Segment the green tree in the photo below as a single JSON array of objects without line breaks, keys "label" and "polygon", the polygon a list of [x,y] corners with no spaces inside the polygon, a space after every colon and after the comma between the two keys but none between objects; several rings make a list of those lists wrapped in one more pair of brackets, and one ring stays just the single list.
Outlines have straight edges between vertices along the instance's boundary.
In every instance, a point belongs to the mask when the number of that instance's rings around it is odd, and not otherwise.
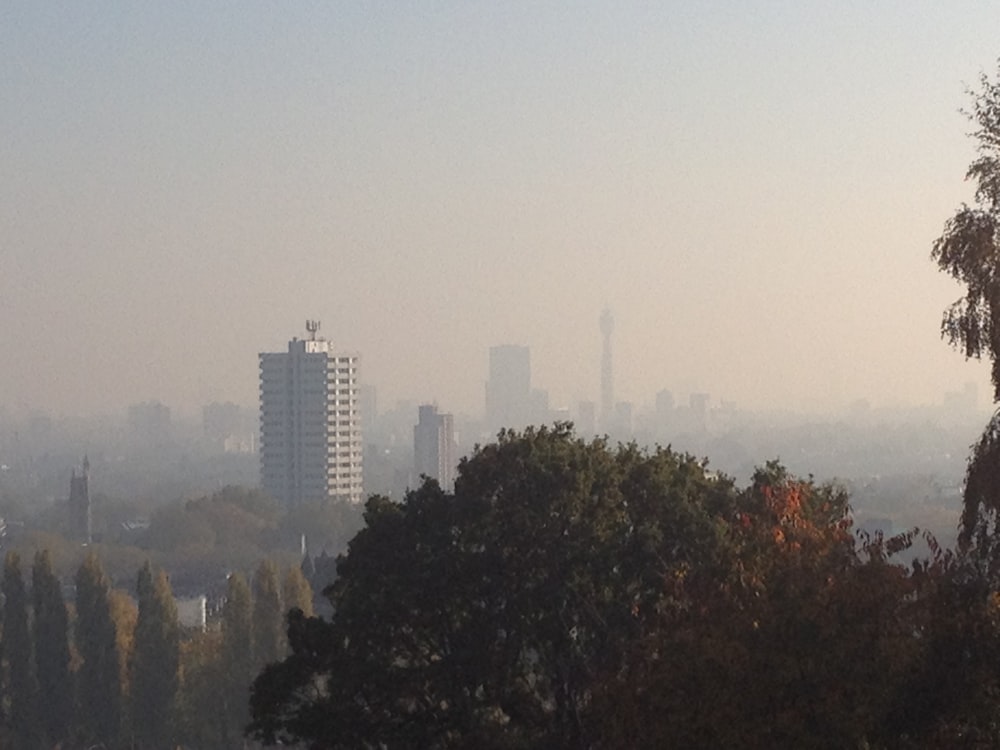
[{"label": "green tree", "polygon": [[77,614],[74,639],[81,662],[78,672],[78,724],[87,745],[102,744],[108,748],[118,747],[122,728],[122,658],[117,641],[117,633],[110,606],[110,586],[99,559],[90,553],[76,573],[76,606]]},{"label": "green tree", "polygon": [[68,615],[59,580],[54,573],[49,551],[38,551],[35,556],[32,574],[32,591],[34,612],[33,627],[35,650],[35,665],[40,701],[40,726],[43,730],[47,746],[52,747],[69,739],[73,713],[73,695],[70,671],[70,659]]},{"label": "green tree", "polygon": [[5,558],[3,577],[1,587],[4,598],[2,644],[5,667],[5,678],[6,692],[9,697],[9,725],[15,747],[24,748],[33,747],[36,741],[37,716],[35,711],[36,687],[31,667],[33,649],[29,624],[28,597],[21,570],[19,555],[15,552],[8,552]]},{"label": "green tree", "polygon": [[262,740],[306,740],[327,748],[384,744],[388,747],[583,747],[596,743],[599,724],[591,709],[595,675],[614,674],[623,663],[629,644],[654,622],[664,577],[695,568],[711,571],[728,541],[718,514],[734,508],[735,494],[729,480],[708,478],[701,463],[663,449],[648,454],[630,445],[611,451],[603,440],[587,442],[574,437],[568,425],[506,433],[462,463],[453,496],[429,481],[399,504],[377,497],[366,504],[365,525],[338,566],[338,579],[330,591],[336,614],[329,622],[292,613],[289,624],[290,658],[265,670],[253,686],[253,730]]},{"label": "green tree", "polygon": [[224,747],[242,747],[243,732],[249,718],[249,688],[254,676],[253,641],[253,609],[251,591],[244,576],[234,572],[228,579],[226,598],[222,612],[222,665],[223,703],[222,710],[224,735],[223,739]]},{"label": "green tree", "polygon": [[253,577],[253,635],[255,671],[270,663],[278,661],[284,654],[284,615],[278,569],[273,561],[265,559],[259,565]]},{"label": "green tree", "polygon": [[166,574],[161,570],[154,574],[148,561],[139,572],[137,582],[138,615],[134,639],[134,649],[131,662],[131,699],[132,723],[139,747],[154,749],[174,746],[175,733],[175,712],[179,681],[179,628],[176,606]]},{"label": "green tree", "polygon": [[857,550],[845,494],[836,488],[797,480],[776,464],[769,464],[738,497],[734,513],[721,516],[731,543],[724,548],[724,562],[706,578],[700,568],[676,571],[661,582],[664,592],[651,628],[633,643],[623,667],[597,681],[594,712],[604,721],[600,733],[606,747],[756,748],[763,747],[829,748],[864,747],[900,738],[888,731],[901,704],[896,701],[920,657],[923,639],[915,602],[923,603],[919,582],[904,566],[888,562],[890,557],[910,543],[911,535],[873,540]]},{"label": "green tree", "polygon": [[283,581],[282,596],[286,610],[299,609],[307,617],[313,616],[313,591],[301,568],[296,566],[288,569]]},{"label": "green tree", "polygon": [[[947,222],[942,234],[933,244],[932,257],[938,266],[965,287],[965,294],[944,311],[941,335],[970,358],[986,357],[990,360],[994,402],[1000,402],[1000,76],[994,81],[984,74],[981,78],[979,92],[973,92],[972,108],[966,113],[973,125],[978,155],[968,168],[966,177],[975,184],[974,205],[963,204]],[[994,535],[1000,503],[1000,412],[996,412],[972,452],[967,471],[962,522],[962,542],[985,543],[986,537]]]},{"label": "green tree", "polygon": [[195,748],[223,748],[229,746],[226,739],[229,733],[225,724],[227,706],[222,667],[222,634],[218,628],[194,633],[191,637],[185,638],[181,645],[181,670],[183,677],[179,708],[184,745]]}]

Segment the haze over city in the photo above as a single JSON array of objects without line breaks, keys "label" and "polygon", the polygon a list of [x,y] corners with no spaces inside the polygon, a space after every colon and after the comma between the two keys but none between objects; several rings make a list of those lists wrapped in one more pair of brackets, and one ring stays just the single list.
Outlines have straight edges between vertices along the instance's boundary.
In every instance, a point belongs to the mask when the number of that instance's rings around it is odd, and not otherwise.
[{"label": "haze over city", "polygon": [[616,397],[646,403],[661,389],[707,392],[747,408],[836,409],[862,397],[880,403],[935,403],[970,379],[987,395],[987,369],[949,349],[938,337],[941,310],[961,293],[927,258],[945,220],[971,192],[963,173],[974,153],[960,109],[969,102],[964,89],[994,65],[1000,6],[977,3],[749,3],[742,6],[584,2],[569,7],[448,3],[407,7],[379,3],[275,5],[254,2],[235,5],[92,6],[13,3],[0,22],[0,163],[0,352],[0,407],[76,415],[117,410],[153,398],[190,413],[211,400],[256,405],[258,351],[280,351],[308,317],[323,319],[323,333],[341,348],[362,353],[362,382],[378,386],[380,402],[436,399],[450,411],[482,412],[488,347],[509,342],[531,346],[532,376],[556,407],[599,398],[600,310],[614,310]]}]

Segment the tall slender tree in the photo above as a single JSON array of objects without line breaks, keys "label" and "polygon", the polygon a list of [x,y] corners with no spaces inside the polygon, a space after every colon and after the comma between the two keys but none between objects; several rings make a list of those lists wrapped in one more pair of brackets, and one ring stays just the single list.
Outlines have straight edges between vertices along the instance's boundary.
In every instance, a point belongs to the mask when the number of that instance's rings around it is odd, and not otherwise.
[{"label": "tall slender tree", "polygon": [[222,612],[222,663],[225,727],[224,747],[238,748],[242,746],[244,729],[249,721],[249,691],[254,675],[251,590],[243,574],[233,573],[228,579],[226,600]]},{"label": "tall slender tree", "polygon": [[278,569],[273,560],[265,559],[259,565],[253,577],[253,634],[255,671],[270,663],[277,662],[284,654],[284,617]]},{"label": "tall slender tree", "polygon": [[1,587],[4,599],[2,645],[5,665],[5,680],[9,702],[9,727],[15,746],[26,748],[33,747],[37,726],[37,717],[35,711],[36,689],[31,668],[32,656],[32,640],[29,628],[28,597],[21,570],[19,555],[13,551],[6,554]]},{"label": "tall slender tree", "polygon": [[87,745],[103,744],[107,748],[118,747],[121,738],[123,693],[121,678],[121,657],[116,638],[116,629],[109,604],[110,588],[109,582],[98,557],[91,552],[76,573],[76,602],[77,616],[75,634],[75,643],[82,662],[78,672],[78,724]]},{"label": "tall slender tree", "polygon": [[130,665],[132,726],[139,747],[151,749],[174,746],[175,713],[179,681],[179,627],[176,606],[166,574],[161,570],[154,574],[148,560],[139,572],[137,582],[138,616],[135,633],[134,649]]},{"label": "tall slender tree", "polygon": [[314,615],[313,600],[313,591],[301,567],[291,567],[287,571],[283,581],[283,596],[286,612],[295,609],[300,609],[307,618]]},{"label": "tall slender tree", "polygon": [[72,724],[73,695],[71,682],[68,615],[59,580],[54,573],[49,552],[45,550],[36,553],[32,571],[32,593],[34,612],[33,627],[35,651],[35,669],[39,692],[39,723],[48,747],[55,746],[68,738]]}]

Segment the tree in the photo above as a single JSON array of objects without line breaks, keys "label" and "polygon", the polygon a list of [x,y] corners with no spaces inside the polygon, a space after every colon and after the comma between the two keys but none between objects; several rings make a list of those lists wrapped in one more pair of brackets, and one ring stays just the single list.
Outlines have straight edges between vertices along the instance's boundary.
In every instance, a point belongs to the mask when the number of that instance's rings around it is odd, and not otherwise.
[{"label": "tree", "polygon": [[[942,234],[934,243],[931,256],[941,269],[965,287],[965,294],[944,311],[941,328],[942,336],[969,358],[986,357],[990,360],[994,402],[1000,402],[1000,78],[994,81],[984,74],[981,78],[979,92],[973,92],[973,107],[966,113],[975,128],[971,135],[976,140],[978,156],[969,166],[966,177],[975,183],[974,205],[963,204],[947,222]],[[1000,412],[996,412],[973,450],[967,470],[962,521],[962,543],[982,542],[996,530],[997,515],[1000,510]]]},{"label": "tree", "polygon": [[255,671],[270,663],[278,661],[284,654],[284,614],[277,564],[270,560],[262,560],[253,576],[253,635]]},{"label": "tree", "polygon": [[110,586],[99,559],[90,553],[76,573],[76,605],[77,615],[74,640],[81,659],[78,675],[78,689],[79,723],[86,745],[102,744],[109,748],[117,747],[121,733],[123,692],[121,677],[122,673],[122,658],[118,646],[116,629],[110,606]]},{"label": "tree", "polygon": [[603,719],[600,734],[606,747],[756,748],[761,747],[828,748],[882,746],[890,716],[899,711],[896,700],[920,654],[923,638],[915,607],[920,591],[905,566],[888,562],[891,556],[909,544],[910,536],[867,542],[859,551],[851,530],[846,494],[836,488],[797,479],[773,462],[757,472],[751,485],[740,493],[731,514],[722,515],[731,544],[723,548],[725,562],[706,579],[695,569],[663,580],[665,591],[652,627],[632,643],[623,667],[597,681],[594,713]]},{"label": "tree", "polygon": [[44,550],[36,553],[32,573],[32,593],[34,610],[33,627],[35,650],[35,665],[40,701],[40,726],[44,733],[47,746],[52,747],[68,739],[72,723],[73,695],[70,671],[70,659],[68,615],[59,580],[54,573],[49,552]]},{"label": "tree", "polygon": [[663,600],[662,579],[716,568],[729,541],[718,515],[732,510],[736,495],[728,479],[708,477],[701,462],[663,449],[648,454],[631,445],[610,450],[604,441],[578,440],[566,424],[553,428],[501,433],[498,443],[482,447],[461,465],[453,495],[429,481],[398,503],[375,497],[366,505],[365,524],[338,565],[338,579],[328,592],[336,610],[331,622],[290,614],[290,658],[265,670],[253,685],[251,730],[264,741],[308,741],[325,748],[383,745],[387,747],[584,747],[596,742],[599,723],[591,708],[595,677],[613,674],[622,666],[629,645],[651,625]]},{"label": "tree", "polygon": [[135,632],[135,643],[131,663],[131,696],[132,724],[140,747],[153,749],[173,746],[175,734],[175,712],[179,681],[179,628],[177,610],[166,574],[161,570],[154,574],[148,561],[139,572],[137,582],[138,616]]},{"label": "tree", "polygon": [[4,597],[2,647],[5,665],[5,678],[6,692],[9,697],[9,717],[8,722],[16,747],[28,748],[34,746],[37,721],[35,710],[36,688],[31,666],[33,648],[29,625],[28,598],[20,566],[20,556],[15,552],[8,552],[5,561],[1,588]]},{"label": "tree", "polygon": [[222,660],[223,708],[224,747],[241,747],[243,732],[249,717],[249,689],[254,673],[253,648],[253,607],[250,589],[243,575],[234,572],[228,579],[226,599],[222,612]]},{"label": "tree", "polygon": [[282,595],[286,612],[297,608],[307,617],[313,616],[313,591],[304,573],[300,567],[291,567],[287,571],[283,581]]},{"label": "tree", "polygon": [[179,708],[184,745],[195,748],[223,748],[228,746],[226,720],[227,703],[222,668],[222,634],[217,628],[194,633],[181,643],[181,670],[183,677]]}]

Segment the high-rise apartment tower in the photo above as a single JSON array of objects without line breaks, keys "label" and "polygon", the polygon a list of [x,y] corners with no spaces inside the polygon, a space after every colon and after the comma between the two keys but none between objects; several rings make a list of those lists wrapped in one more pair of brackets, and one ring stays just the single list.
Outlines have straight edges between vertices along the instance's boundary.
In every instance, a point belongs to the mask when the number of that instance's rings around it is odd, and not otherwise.
[{"label": "high-rise apartment tower", "polygon": [[436,405],[420,405],[418,411],[418,423],[414,428],[414,448],[415,470],[418,476],[423,475],[437,480],[442,489],[449,492],[453,489],[457,462],[453,415],[440,413]]},{"label": "high-rise apartment tower", "polygon": [[260,448],[262,489],[287,507],[334,498],[357,503],[363,500],[361,419],[359,411],[358,354],[335,353],[329,342],[317,336],[319,321],[307,321],[308,340],[290,340],[287,353],[260,353],[259,358],[260,382]]},{"label": "high-rise apartment tower", "polygon": [[531,420],[531,390],[530,351],[528,347],[517,345],[502,345],[489,348],[489,380],[486,385],[486,420],[488,429],[494,433],[503,428],[523,429]]}]

